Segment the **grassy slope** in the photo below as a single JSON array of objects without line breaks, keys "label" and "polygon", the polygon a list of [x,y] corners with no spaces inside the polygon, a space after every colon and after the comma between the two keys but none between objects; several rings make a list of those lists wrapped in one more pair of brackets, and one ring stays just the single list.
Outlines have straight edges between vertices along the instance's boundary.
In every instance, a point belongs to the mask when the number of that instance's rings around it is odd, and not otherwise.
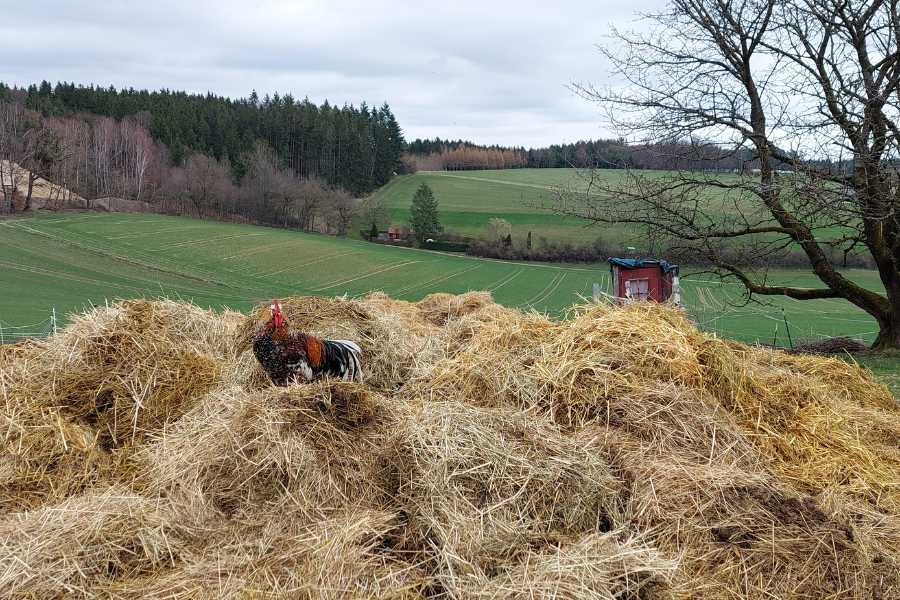
[{"label": "grassy slope", "polygon": [[[441,221],[447,229],[466,235],[475,236],[482,234],[489,218],[502,217],[513,225],[513,238],[524,239],[531,230],[537,241],[541,236],[553,241],[589,242],[601,238],[608,243],[634,246],[640,251],[646,251],[646,237],[640,228],[621,226],[591,226],[584,220],[556,215],[540,208],[552,203],[555,191],[560,186],[572,189],[585,189],[585,173],[572,169],[513,169],[451,172],[424,172],[396,178],[375,194],[385,198],[394,223],[408,222],[410,203],[416,188],[425,182],[433,189],[439,201]],[[727,212],[733,211],[733,198],[717,189],[709,189],[711,205]],[[611,184],[620,183],[625,176],[624,170],[606,169],[597,172],[599,177]],[[816,235],[824,236],[837,234],[836,229],[823,227],[816,230]],[[659,171],[644,171],[640,175],[647,177],[664,176],[669,172]],[[719,180],[735,180],[737,176],[722,174],[714,176]]]},{"label": "grassy slope", "polygon": [[551,214],[536,207],[551,200],[553,186],[567,183],[574,180],[574,172],[569,169],[525,169],[500,171],[428,172],[395,178],[376,194],[384,197],[391,212],[393,223],[408,222],[410,203],[416,189],[423,183],[427,183],[433,190],[439,202],[441,220],[446,229],[466,235],[479,235],[490,218],[499,217],[508,220],[513,226],[514,236],[524,238],[530,229],[537,240],[540,235],[553,240],[565,239],[583,241],[595,240],[601,233],[595,228],[588,228],[585,221]]},{"label": "grassy slope", "polygon": [[[275,229],[152,215],[76,214],[44,216],[0,222],[0,325],[21,325],[43,320],[54,305],[60,314],[107,298],[168,295],[189,298],[200,304],[246,309],[253,303],[272,296],[296,293],[359,294],[378,288],[396,297],[415,300],[435,291],[461,292],[480,289],[491,289],[500,303],[557,313],[578,300],[578,295],[589,295],[594,280],[608,288],[607,265],[557,265],[509,263],[384,246]],[[685,300],[694,317],[705,327],[739,340],[772,342],[777,326],[779,343],[786,343],[785,316],[794,339],[824,334],[849,334],[871,339],[876,325],[868,316],[841,300],[797,301],[775,298],[771,307],[752,305],[736,309],[725,302],[738,297],[739,289],[700,275],[684,280]],[[777,271],[770,274],[775,280],[808,286],[816,285],[813,276],[803,271]],[[877,290],[880,284],[874,272],[851,271],[851,277]]]},{"label": "grassy slope", "polygon": [[[591,241],[601,237],[607,241],[630,244],[640,248],[644,237],[635,230],[619,226],[590,227],[584,220],[556,215],[539,207],[552,203],[555,190],[561,186],[573,189],[583,189],[586,184],[583,178],[585,174],[573,169],[516,169],[448,172],[423,172],[408,176],[398,177],[375,193],[385,198],[395,224],[408,221],[410,203],[416,189],[424,182],[432,188],[439,202],[441,219],[446,228],[467,235],[479,235],[491,217],[501,217],[513,224],[513,237],[524,238],[530,230],[537,240],[540,235],[554,241],[568,240],[575,242]],[[607,169],[598,172],[605,181],[613,184],[621,181],[625,174],[623,170]],[[644,171],[641,175],[650,176],[665,174],[658,171]],[[731,177],[720,174],[719,178]]]}]

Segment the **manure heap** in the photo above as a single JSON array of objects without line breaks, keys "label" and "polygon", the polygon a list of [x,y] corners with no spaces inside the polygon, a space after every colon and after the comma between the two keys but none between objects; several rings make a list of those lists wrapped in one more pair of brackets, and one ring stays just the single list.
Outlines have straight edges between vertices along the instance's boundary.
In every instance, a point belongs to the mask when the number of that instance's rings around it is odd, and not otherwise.
[{"label": "manure heap", "polygon": [[283,301],[291,325],[326,337],[359,340],[365,352],[366,383],[327,382],[272,388],[249,350],[251,333],[268,315],[262,306],[248,316],[169,301],[125,301],[81,315],[55,337],[0,348],[0,432],[0,598],[584,598],[652,600],[667,598],[900,598],[900,408],[889,392],[857,367],[835,359],[788,354],[724,341],[698,331],[676,309],[646,304],[577,307],[562,323],[501,307],[485,293],[436,294],[412,304],[377,294],[356,300],[297,297]]}]

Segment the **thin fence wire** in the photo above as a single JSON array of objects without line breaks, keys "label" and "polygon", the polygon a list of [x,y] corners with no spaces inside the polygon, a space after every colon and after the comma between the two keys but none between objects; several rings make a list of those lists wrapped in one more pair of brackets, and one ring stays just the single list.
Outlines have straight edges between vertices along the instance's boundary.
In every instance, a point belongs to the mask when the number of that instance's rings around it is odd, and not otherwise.
[{"label": "thin fence wire", "polygon": [[15,343],[24,339],[33,338],[43,338],[54,334],[57,330],[56,312],[54,307],[49,318],[38,322],[21,325],[12,325],[0,320],[0,344],[4,344]]}]

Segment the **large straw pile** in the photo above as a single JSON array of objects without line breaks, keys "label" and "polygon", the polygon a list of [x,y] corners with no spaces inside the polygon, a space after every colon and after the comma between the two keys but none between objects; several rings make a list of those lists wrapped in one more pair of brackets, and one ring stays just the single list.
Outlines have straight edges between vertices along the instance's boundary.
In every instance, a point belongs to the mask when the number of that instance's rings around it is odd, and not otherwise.
[{"label": "large straw pile", "polygon": [[888,391],[855,366],[830,358],[789,355],[722,341],[695,330],[679,310],[655,305],[582,306],[561,323],[497,306],[484,292],[458,296],[436,294],[414,304],[378,295],[358,299],[290,298],[283,303],[288,321],[310,333],[359,341],[365,352],[365,383],[329,381],[275,389],[248,351],[252,333],[268,313],[262,306],[246,317],[167,301],[127,301],[82,315],[56,337],[0,350],[0,421],[4,453],[0,459],[0,598],[630,598],[900,598],[900,408]]}]

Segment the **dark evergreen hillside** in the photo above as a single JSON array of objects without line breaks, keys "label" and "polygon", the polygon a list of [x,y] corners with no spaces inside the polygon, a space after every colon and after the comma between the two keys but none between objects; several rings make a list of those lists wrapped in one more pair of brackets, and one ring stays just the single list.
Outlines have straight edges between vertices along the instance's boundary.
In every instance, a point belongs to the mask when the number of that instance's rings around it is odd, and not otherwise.
[{"label": "dark evergreen hillside", "polygon": [[211,94],[197,94],[168,90],[155,91],[107,88],[60,83],[53,86],[46,81],[26,89],[25,106],[48,116],[66,116],[79,113],[87,113],[121,119],[127,117],[135,118],[147,126],[156,140],[166,145],[174,164],[181,164],[192,153],[205,154],[230,163],[237,178],[242,178],[247,169],[246,158],[257,140],[264,140],[275,152],[283,166],[306,178],[318,178],[357,194],[366,193],[384,184],[399,167],[404,144],[402,130],[386,102],[379,108],[369,108],[366,104],[337,106],[326,102],[319,106],[306,99],[298,100],[290,95],[267,95],[261,100],[254,91],[248,98],[232,99]]}]

